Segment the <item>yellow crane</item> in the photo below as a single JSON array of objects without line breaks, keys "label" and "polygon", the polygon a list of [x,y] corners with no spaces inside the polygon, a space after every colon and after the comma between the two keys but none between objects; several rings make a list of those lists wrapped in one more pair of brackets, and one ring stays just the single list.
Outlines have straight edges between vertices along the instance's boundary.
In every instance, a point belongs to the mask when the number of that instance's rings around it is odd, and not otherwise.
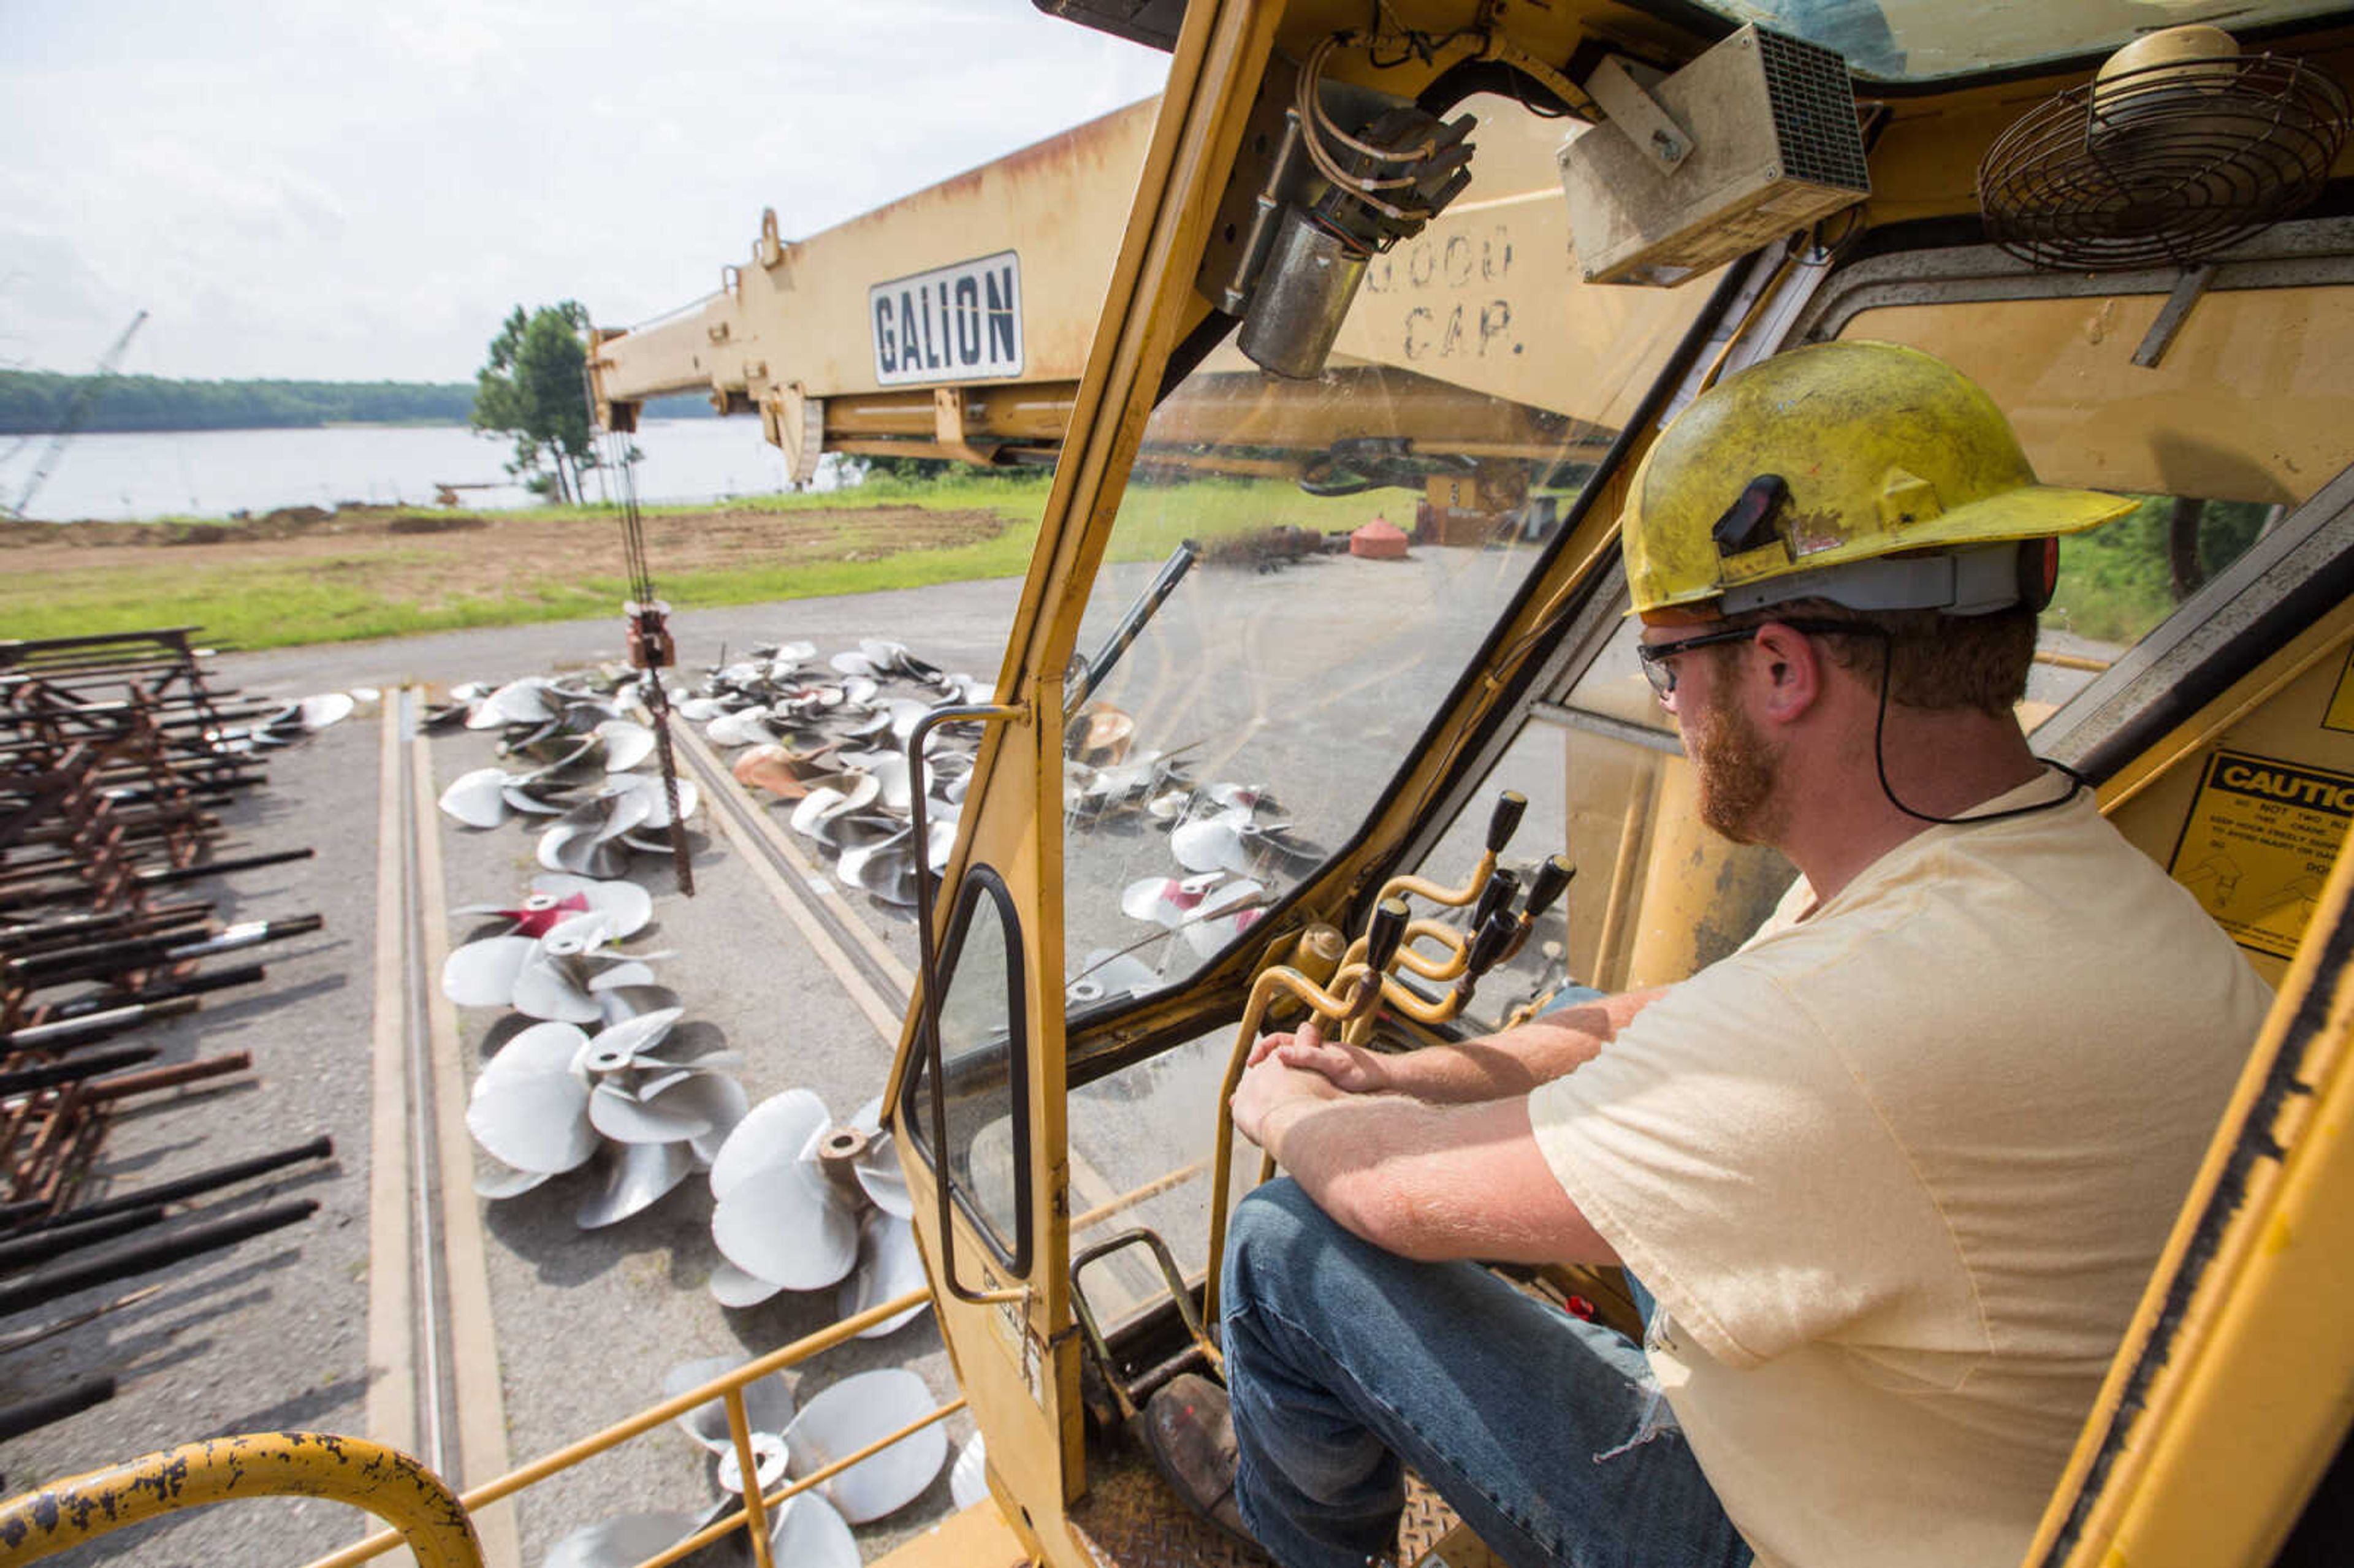
[{"label": "yellow crane", "polygon": [[[1719,376],[1798,345],[1866,338],[1929,349],[1989,388],[2045,480],[2144,497],[2206,564],[2195,592],[2060,599],[2026,712],[2038,749],[2082,770],[2113,823],[2193,893],[2280,992],[2021,1568],[2213,1568],[2342,1556],[2327,1531],[2354,1389],[2348,982],[2354,974],[2354,863],[2342,854],[2354,763],[2354,241],[2329,199],[2342,185],[2354,20],[2319,6],[2261,2],[2232,13],[2241,37],[2110,64],[2148,16],[2096,0],[1994,12],[1918,0],[1826,7],[1604,0],[1196,0],[1186,7],[1061,0],[1057,12],[1156,38],[1172,52],[1165,96],[829,233],[789,243],[772,222],[697,312],[596,344],[597,396],[612,429],[645,397],[695,386],[762,419],[802,474],[825,450],[1055,461],[1055,481],[992,699],[934,715],[986,726],[949,866],[925,903],[923,977],[885,1090],[941,1330],[987,1454],[988,1496],[893,1561],[1079,1564],[1248,1560],[1182,1510],[1120,1437],[1124,1418],[1177,1368],[1216,1366],[1213,1239],[1237,1184],[1219,1085],[1270,1007],[1362,1016],[1363,986],[1382,984],[1394,1044],[1493,1024],[1515,987],[1447,1005],[1436,989],[1463,956],[1435,913],[1478,900],[1497,866],[1488,802],[1501,784],[1529,798],[1529,831],[1578,863],[1555,950],[1527,945],[1528,976],[1617,988],[1674,981],[1740,941],[1787,870],[1688,828],[1691,773],[1638,677],[1614,528],[1632,472],[1666,421]],[[1148,978],[1108,966],[1136,848],[1067,814],[1066,685],[1088,629],[1116,623],[1163,538],[1208,516],[1241,475],[1345,493],[1401,487],[1431,510],[1419,558],[1177,591],[1131,645],[1110,686],[1144,749],[1215,735],[1219,767],[1283,796],[1326,852],[1257,876],[1257,918],[1170,939]],[[166,1456],[0,1510],[0,1542],[24,1562],[96,1517],[72,1499],[162,1499],[154,1476],[243,1474],[378,1505],[420,1548],[468,1562],[463,1514],[713,1394],[703,1389],[462,1497],[358,1444]],[[1402,1556],[1463,1565],[1485,1557],[1438,1510],[1410,1518]],[[858,1318],[721,1380],[730,1389],[855,1331]],[[1557,494],[1550,527],[1502,527],[1532,490]],[[1611,1279],[1555,1281],[1611,1312]],[[775,1493],[747,1507],[760,1561]],[[1352,968],[1331,933],[1369,932]]]}]

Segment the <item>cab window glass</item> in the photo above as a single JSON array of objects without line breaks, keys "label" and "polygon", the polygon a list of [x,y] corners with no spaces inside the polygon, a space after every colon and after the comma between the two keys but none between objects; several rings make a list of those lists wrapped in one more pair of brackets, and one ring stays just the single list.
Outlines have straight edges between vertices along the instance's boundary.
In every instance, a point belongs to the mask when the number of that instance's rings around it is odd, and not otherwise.
[{"label": "cab window glass", "polygon": [[[1195,1277],[1206,1265],[1212,1159],[1218,1112],[1217,1096],[1235,1037],[1235,1024],[1230,1021],[1119,1072],[1073,1088],[1069,1096],[1071,1209],[1070,1246],[1074,1255],[1142,1224],[1166,1241],[1182,1270]],[[1141,1249],[1126,1249],[1088,1268],[1082,1284],[1099,1322],[1118,1324],[1164,1296],[1160,1276]],[[1260,1154],[1246,1139],[1236,1138],[1230,1165],[1229,1203],[1237,1202],[1257,1180]]]},{"label": "cab window glass", "polygon": [[[1411,753],[1461,671],[1543,555],[1560,517],[1709,296],[1705,281],[1672,291],[1585,287],[1575,267],[1553,157],[1561,129],[1503,101],[1482,99],[1472,187],[1420,236],[1374,260],[1320,378],[1289,381],[1260,371],[1230,344],[1214,354],[1161,404],[1149,425],[1078,636],[1077,655],[1107,671],[1087,704],[1069,714],[1065,779],[1066,970],[1075,1009],[1113,1005],[1184,980],[1240,936],[1362,824]],[[1123,618],[1175,552],[1190,542],[1193,564],[1123,645]]]},{"label": "cab window glass", "polygon": [[[1515,950],[1478,984],[1454,1027],[1460,1031],[1489,1030],[1598,991],[1607,992],[1673,980],[1734,950],[1771,910],[1796,874],[1785,858],[1769,849],[1731,844],[1698,827],[1691,798],[1692,776],[1672,726],[1640,672],[1634,652],[1641,625],[1631,618],[1617,625],[1596,657],[1538,705],[1521,732],[1416,869],[1426,879],[1462,891],[1480,856],[1497,797],[1509,789],[1529,800],[1522,824],[1500,861],[1527,885],[1543,858],[1562,853],[1577,873],[1563,899],[1532,922]],[[1468,913],[1417,906],[1418,912],[1461,927]]]},{"label": "cab window glass", "polygon": [[2198,299],[2154,365],[2137,363],[2167,296],[2150,293],[2020,300],[1904,303],[1861,311],[1840,324],[1840,337],[1903,343],[1939,355],[1981,384],[2005,411],[2042,481],[2129,494],[2140,503],[2132,513],[2062,542],[2056,598],[2043,618],[2037,685],[2023,717],[2033,726],[2163,621],[2176,607],[2344,467],[2345,432],[2354,421],[2354,365],[2335,348],[2354,326],[2354,303],[2346,290],[2314,286],[2213,291]]},{"label": "cab window glass", "polygon": [[[944,948],[940,965],[945,980],[938,1017],[946,1114],[948,1175],[953,1192],[969,1216],[983,1226],[1002,1260],[1019,1267],[1027,1255],[1026,1160],[1027,1098],[1023,1086],[1021,1040],[1023,1002],[1021,960],[1010,896],[992,871],[979,866],[964,883],[959,918]],[[909,1080],[907,1106],[928,1164],[935,1148],[928,1060],[921,1057]]]},{"label": "cab window glass", "polygon": [[[2007,414],[2041,479],[2133,496],[2132,512],[2063,542],[2056,596],[2045,612],[2020,720],[2032,732],[2343,467],[2344,431],[2354,410],[2354,367],[2326,347],[2354,325],[2344,290],[2295,288],[2219,291],[2201,298],[2155,366],[2134,363],[2165,297],[2146,295],[1905,303],[1862,310],[1842,322],[1840,337],[1904,343],[1940,355],[1984,385]],[[1492,1026],[1530,992],[1551,997],[1564,984],[1612,991],[1675,980],[1732,951],[1769,912],[1796,873],[1773,852],[1730,845],[1691,823],[1690,765],[1631,657],[1638,628],[1630,621],[1564,693],[1554,694],[1417,871],[1437,882],[1456,878],[1475,860],[1490,799],[1503,787],[1526,791],[1532,803],[1514,859],[1565,849],[1580,872],[1564,908],[1559,963],[1536,944],[1480,993],[1465,1026]]]}]

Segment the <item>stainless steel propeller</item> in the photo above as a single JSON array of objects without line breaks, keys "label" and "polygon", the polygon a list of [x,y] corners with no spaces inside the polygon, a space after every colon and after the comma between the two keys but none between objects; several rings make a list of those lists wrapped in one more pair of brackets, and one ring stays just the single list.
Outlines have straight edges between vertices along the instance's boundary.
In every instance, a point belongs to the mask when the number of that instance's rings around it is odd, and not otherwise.
[{"label": "stainless steel propeller", "polygon": [[558,706],[549,692],[551,683],[541,677],[527,677],[499,687],[480,699],[465,725],[469,729],[482,730],[496,728],[511,724],[541,725],[556,715]]},{"label": "stainless steel propeller", "polygon": [[1135,956],[1099,948],[1087,954],[1076,972],[1066,983],[1066,997],[1074,1006],[1086,1006],[1107,1001],[1122,1001],[1146,994],[1164,982],[1156,969]]},{"label": "stainless steel propeller", "polygon": [[618,1223],[649,1207],[711,1161],[747,1110],[748,1098],[736,1080],[716,1069],[739,1061],[737,1054],[684,1042],[673,1052],[668,1043],[683,1011],[674,994],[657,986],[622,986],[599,994],[605,1027],[594,1035],[568,1022],[545,1022],[527,1027],[499,1050],[476,1081],[467,1113],[468,1127],[482,1148],[508,1169],[479,1176],[475,1190],[484,1197],[503,1200],[530,1191],[546,1177],[593,1164],[597,1182],[575,1207],[576,1224],[589,1230]]},{"label": "stainless steel propeller", "polygon": [[[797,1413],[791,1389],[781,1372],[770,1373],[744,1385],[740,1391],[749,1431],[781,1434]],[[716,1455],[733,1448],[724,1401],[713,1399],[676,1417],[676,1424],[694,1440]],[[744,1364],[742,1357],[722,1355],[679,1363],[664,1372],[662,1387],[664,1400],[676,1398]]]},{"label": "stainless steel propeller", "polygon": [[510,920],[514,928],[507,934],[535,938],[546,935],[553,927],[578,915],[594,913],[601,918],[610,939],[624,939],[639,932],[652,917],[652,895],[636,883],[604,881],[550,872],[533,877],[529,894],[517,905],[463,906],[452,914],[493,916]]},{"label": "stainless steel propeller", "polygon": [[861,1561],[859,1546],[849,1524],[832,1503],[811,1490],[789,1499],[775,1514],[770,1535],[772,1562],[791,1568],[856,1568]]},{"label": "stainless steel propeller", "polygon": [[[928,1413],[938,1403],[919,1376],[904,1369],[885,1369],[858,1373],[837,1383],[806,1403],[786,1431],[791,1474],[798,1478],[811,1474],[894,1433]],[[947,1460],[946,1433],[935,1423],[844,1470],[817,1489],[854,1525],[881,1518],[915,1499],[930,1485]]]},{"label": "stainless steel propeller", "polygon": [[[790,1089],[760,1103],[738,1123],[712,1162],[713,1235],[726,1263],[712,1278],[713,1294],[726,1306],[748,1306],[782,1289],[814,1290],[849,1281],[843,1300],[873,1304],[891,1298],[898,1282],[921,1279],[920,1257],[911,1257],[912,1233],[903,1237],[913,1207],[880,1118],[880,1099],[866,1104],[848,1123],[838,1127],[820,1098],[807,1089]],[[904,1317],[875,1331],[884,1334],[907,1319]]]},{"label": "stainless steel propeller", "polygon": [[575,1225],[583,1230],[599,1229],[629,1218],[649,1207],[683,1183],[698,1167],[687,1143],[607,1144],[598,1149],[589,1164],[599,1178],[597,1189],[583,1197],[575,1209]]},{"label": "stainless steel propeller", "polygon": [[673,1510],[624,1515],[582,1528],[558,1540],[541,1561],[542,1568],[629,1568],[660,1553],[695,1532],[699,1523],[693,1515]]},{"label": "stainless steel propeller", "polygon": [[652,801],[643,793],[603,794],[571,810],[541,835],[536,855],[546,869],[602,878],[619,877],[627,868],[630,850],[620,842],[623,836],[647,821]]}]

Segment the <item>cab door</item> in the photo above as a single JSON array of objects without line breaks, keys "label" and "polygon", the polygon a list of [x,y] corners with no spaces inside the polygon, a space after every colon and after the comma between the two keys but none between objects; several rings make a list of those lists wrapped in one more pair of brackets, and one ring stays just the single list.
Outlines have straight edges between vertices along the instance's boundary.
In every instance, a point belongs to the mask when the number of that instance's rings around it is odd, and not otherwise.
[{"label": "cab door", "polygon": [[886,1091],[945,1341],[986,1444],[991,1488],[1031,1551],[1050,1563],[1081,1560],[1063,1524],[1064,1507],[1085,1489],[1077,1340],[1068,1282],[1068,1155],[1064,1106],[1063,758],[1065,679],[1091,581],[1172,344],[1204,309],[1191,287],[1193,268],[1266,58],[1277,5],[1226,0],[1190,6],[1087,363],[993,701],[937,721],[985,726],[953,853],[924,915],[924,971]]}]

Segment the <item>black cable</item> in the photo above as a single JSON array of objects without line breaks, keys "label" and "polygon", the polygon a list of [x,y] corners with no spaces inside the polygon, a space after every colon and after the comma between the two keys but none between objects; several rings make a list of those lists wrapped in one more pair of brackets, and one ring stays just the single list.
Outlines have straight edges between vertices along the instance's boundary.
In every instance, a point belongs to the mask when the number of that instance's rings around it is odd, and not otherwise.
[{"label": "black cable", "polygon": [[2068,765],[2037,756],[2035,761],[2063,775],[2070,780],[2069,789],[2055,799],[1986,813],[1946,817],[1928,813],[1911,807],[1896,794],[1886,772],[1884,751],[1884,729],[1893,683],[1894,634],[1887,628],[1865,620],[1851,623],[1854,633],[1877,636],[1882,642],[1882,671],[1874,735],[1874,759],[1878,781],[1885,798],[1903,815],[1935,825],[1975,825],[2018,818],[2065,806],[2090,786],[2088,780]]}]

